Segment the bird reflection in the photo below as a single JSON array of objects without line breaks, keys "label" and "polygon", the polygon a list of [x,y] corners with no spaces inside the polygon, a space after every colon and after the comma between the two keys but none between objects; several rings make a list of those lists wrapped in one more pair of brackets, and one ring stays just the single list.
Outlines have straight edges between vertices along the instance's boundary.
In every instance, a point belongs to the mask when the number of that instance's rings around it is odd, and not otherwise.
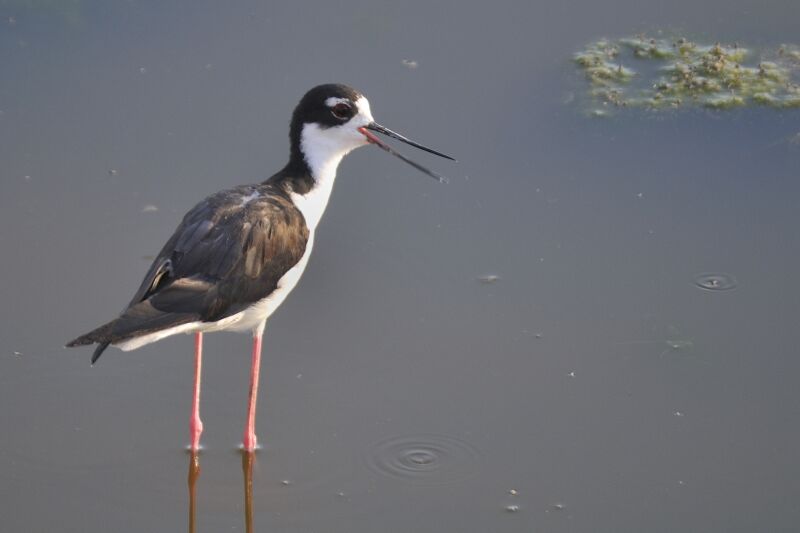
[{"label": "bird reflection", "polygon": [[[242,467],[244,486],[244,497],[245,527],[246,533],[253,533],[253,520],[252,516],[253,512],[252,497],[252,477],[253,465],[255,461],[255,453],[251,451],[242,450]],[[189,504],[189,533],[195,533],[196,529],[196,484],[201,472],[200,466],[199,455],[198,451],[190,451],[190,456],[188,474]]]}]

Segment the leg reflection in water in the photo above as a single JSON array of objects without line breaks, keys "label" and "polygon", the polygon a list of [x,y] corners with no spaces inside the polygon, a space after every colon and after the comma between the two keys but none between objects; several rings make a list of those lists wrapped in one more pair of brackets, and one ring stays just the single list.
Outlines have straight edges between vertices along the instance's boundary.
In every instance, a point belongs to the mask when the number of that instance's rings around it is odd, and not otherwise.
[{"label": "leg reflection in water", "polygon": [[195,514],[196,490],[195,490],[197,478],[199,477],[200,473],[199,453],[194,450],[190,450],[190,456],[188,477],[189,499],[189,533],[195,533]]},{"label": "leg reflection in water", "polygon": [[242,467],[244,483],[244,491],[245,503],[244,507],[245,513],[245,519],[246,533],[253,533],[252,504],[252,476],[253,464],[255,460],[255,451],[248,451],[243,449],[241,452],[242,454]]},{"label": "leg reflection in water", "polygon": [[[253,512],[252,497],[252,477],[253,465],[255,461],[255,452],[251,451],[242,450],[242,468],[244,484],[244,497],[245,527],[246,533],[253,533],[253,520],[252,516]],[[199,458],[199,453],[196,451],[190,451],[190,457],[188,475],[189,503],[189,533],[195,533],[196,529],[196,483],[201,473]]]}]

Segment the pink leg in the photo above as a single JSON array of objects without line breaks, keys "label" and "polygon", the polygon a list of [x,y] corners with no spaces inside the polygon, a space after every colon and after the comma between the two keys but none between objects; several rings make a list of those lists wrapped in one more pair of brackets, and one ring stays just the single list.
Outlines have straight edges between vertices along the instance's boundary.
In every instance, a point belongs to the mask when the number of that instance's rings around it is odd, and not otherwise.
[{"label": "pink leg", "polygon": [[260,332],[254,335],[253,340],[252,360],[249,399],[247,415],[247,424],[244,432],[243,443],[244,450],[249,451],[255,451],[257,444],[257,439],[255,433],[255,424],[256,406],[258,390],[262,338],[262,333]]},{"label": "pink leg", "polygon": [[195,332],[195,372],[193,394],[192,412],[190,419],[190,427],[191,451],[197,451],[200,449],[200,439],[203,429],[203,425],[199,415],[202,360],[203,332]]}]

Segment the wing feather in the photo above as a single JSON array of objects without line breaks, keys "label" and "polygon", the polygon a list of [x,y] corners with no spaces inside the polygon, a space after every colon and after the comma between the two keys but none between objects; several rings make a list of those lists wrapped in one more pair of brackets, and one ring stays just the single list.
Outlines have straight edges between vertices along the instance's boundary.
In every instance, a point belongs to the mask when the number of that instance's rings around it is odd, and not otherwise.
[{"label": "wing feather", "polygon": [[304,254],[309,235],[303,216],[283,190],[269,183],[239,187],[217,193],[205,199],[188,212],[175,232],[155,259],[130,303],[118,318],[77,339],[70,344],[113,343],[194,321],[216,321],[241,311],[274,291],[281,277],[296,264]]}]

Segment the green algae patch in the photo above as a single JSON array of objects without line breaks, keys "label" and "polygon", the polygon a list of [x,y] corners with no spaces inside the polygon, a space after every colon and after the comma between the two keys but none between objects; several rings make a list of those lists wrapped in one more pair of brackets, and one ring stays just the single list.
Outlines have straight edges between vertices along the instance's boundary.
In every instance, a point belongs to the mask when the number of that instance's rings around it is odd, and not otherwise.
[{"label": "green algae patch", "polygon": [[767,106],[775,108],[800,108],[800,46],[784,44],[773,50],[757,51],[737,44],[705,44],[691,41],[685,38],[653,38],[642,35],[614,40],[602,39],[588,45],[574,56],[575,63],[584,72],[588,85],[589,115],[599,117],[608,117],[615,109],[629,107],[653,110],[681,108],[694,106],[720,110],[740,108],[748,106]]}]

